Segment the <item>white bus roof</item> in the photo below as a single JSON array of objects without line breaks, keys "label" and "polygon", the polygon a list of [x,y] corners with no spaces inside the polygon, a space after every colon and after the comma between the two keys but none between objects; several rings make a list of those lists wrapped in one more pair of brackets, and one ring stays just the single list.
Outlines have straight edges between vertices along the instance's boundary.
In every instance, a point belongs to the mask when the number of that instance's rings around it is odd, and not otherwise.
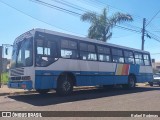
[{"label": "white bus roof", "polygon": [[99,44],[106,45],[113,47],[118,47],[118,48],[130,50],[139,52],[148,53],[150,52],[144,51],[143,51],[139,49],[132,48],[123,46],[113,44],[104,42],[99,40],[93,39],[82,37],[77,36],[64,33],[62,33],[54,31],[44,29],[38,28],[34,29],[32,29],[32,30],[25,33],[31,32],[32,34],[36,32],[36,31],[41,32],[42,32],[55,35],[60,36],[61,36],[73,39],[77,39],[78,40],[90,42]]}]

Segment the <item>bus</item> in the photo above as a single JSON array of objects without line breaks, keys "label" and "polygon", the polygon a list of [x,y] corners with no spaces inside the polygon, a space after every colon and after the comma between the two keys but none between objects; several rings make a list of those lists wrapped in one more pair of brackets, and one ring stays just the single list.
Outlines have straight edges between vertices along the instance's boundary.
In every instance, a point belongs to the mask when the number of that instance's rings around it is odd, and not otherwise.
[{"label": "bus", "polygon": [[98,86],[109,87],[115,85],[121,85],[125,88],[129,88],[130,89],[135,88],[136,83],[150,82],[153,78],[150,54],[149,52],[118,45],[108,43],[93,39],[85,38],[71,35],[48,30],[44,29],[36,28],[25,33],[16,38],[13,44],[13,49],[11,63],[10,75],[8,85],[9,88],[16,88],[21,89],[30,90],[34,89],[41,94],[45,94],[51,90],[55,90],[60,95],[67,95],[71,94],[75,86]]}]

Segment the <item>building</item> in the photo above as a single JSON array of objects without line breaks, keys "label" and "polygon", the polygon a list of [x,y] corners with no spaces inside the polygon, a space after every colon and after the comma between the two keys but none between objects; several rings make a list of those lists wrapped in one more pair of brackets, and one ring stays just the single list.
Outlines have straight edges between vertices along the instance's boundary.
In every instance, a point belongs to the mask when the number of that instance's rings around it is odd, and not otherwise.
[{"label": "building", "polygon": [[152,65],[154,73],[160,72],[160,62],[158,62],[152,61]]}]

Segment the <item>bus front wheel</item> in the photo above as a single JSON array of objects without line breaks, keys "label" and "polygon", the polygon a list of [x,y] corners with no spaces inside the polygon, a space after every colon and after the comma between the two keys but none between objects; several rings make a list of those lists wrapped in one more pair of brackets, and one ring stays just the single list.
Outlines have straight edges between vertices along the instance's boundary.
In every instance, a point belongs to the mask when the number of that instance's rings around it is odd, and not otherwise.
[{"label": "bus front wheel", "polygon": [[57,94],[62,96],[69,95],[72,93],[73,89],[73,83],[70,77],[66,75],[67,76],[61,76],[59,80],[58,81],[57,88],[56,93],[57,91]]},{"label": "bus front wheel", "polygon": [[129,76],[128,77],[128,84],[123,84],[122,87],[126,89],[131,89],[135,88],[136,84],[136,81],[135,76],[131,75]]}]

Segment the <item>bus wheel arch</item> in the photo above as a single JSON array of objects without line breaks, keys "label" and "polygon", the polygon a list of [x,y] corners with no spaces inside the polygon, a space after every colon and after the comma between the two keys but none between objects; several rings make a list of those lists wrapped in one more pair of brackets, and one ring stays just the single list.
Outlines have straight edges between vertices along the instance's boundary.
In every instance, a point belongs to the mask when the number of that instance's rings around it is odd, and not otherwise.
[{"label": "bus wheel arch", "polygon": [[76,84],[76,80],[74,74],[70,72],[64,72],[60,74],[57,80],[57,87],[56,91],[59,95],[63,95],[62,96],[71,94],[73,90],[73,86],[77,85]]},{"label": "bus wheel arch", "polygon": [[136,75],[134,73],[130,73],[128,77],[131,76],[133,76],[136,84],[137,82]]},{"label": "bus wheel arch", "polygon": [[135,74],[132,74],[132,73],[128,75],[128,83],[127,84],[123,84],[122,87],[126,89],[134,89],[136,86],[136,81],[137,83]]}]

